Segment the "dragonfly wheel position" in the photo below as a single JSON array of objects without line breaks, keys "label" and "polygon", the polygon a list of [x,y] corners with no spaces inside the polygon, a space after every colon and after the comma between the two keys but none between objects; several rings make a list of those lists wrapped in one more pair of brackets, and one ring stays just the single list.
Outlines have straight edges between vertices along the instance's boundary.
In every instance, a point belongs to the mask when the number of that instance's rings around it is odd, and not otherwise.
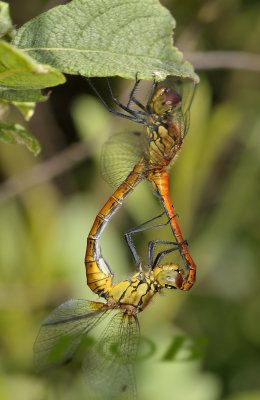
[{"label": "dragonfly wheel position", "polygon": [[[181,108],[181,96],[174,90],[164,87],[157,88],[156,82],[153,83],[152,89],[146,106],[142,105],[135,97],[135,93],[140,81],[136,80],[126,107],[115,98],[108,79],[108,87],[113,100],[125,113],[116,111],[110,108],[105,102],[89,78],[89,84],[105,106],[112,113],[121,117],[146,126],[146,147],[141,157],[127,177],[109,199],[97,216],[88,237],[85,261],[86,268],[87,282],[91,290],[103,297],[107,296],[109,287],[111,287],[113,274],[102,255],[99,242],[102,233],[112,216],[122,204],[125,199],[144,178],[150,181],[163,206],[174,236],[176,244],[185,263],[185,272],[180,289],[188,291],[195,284],[196,266],[187,248],[187,243],[183,238],[169,197],[167,168],[174,160],[181,148],[186,131],[185,120]],[[132,103],[141,109],[137,110],[130,107]]]}]

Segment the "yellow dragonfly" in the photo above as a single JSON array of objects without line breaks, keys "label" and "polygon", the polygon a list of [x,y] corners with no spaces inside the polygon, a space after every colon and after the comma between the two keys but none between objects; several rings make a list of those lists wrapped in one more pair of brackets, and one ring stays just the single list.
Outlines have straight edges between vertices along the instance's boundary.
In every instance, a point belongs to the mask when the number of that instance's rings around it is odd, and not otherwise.
[{"label": "yellow dragonfly", "polygon": [[[40,370],[68,363],[74,357],[77,352],[83,353],[83,373],[87,388],[87,400],[93,400],[132,400],[136,399],[136,393],[134,373],[134,364],[138,348],[139,336],[139,325],[137,315],[147,307],[156,293],[160,293],[164,289],[178,289],[182,280],[182,272],[176,264],[157,265],[165,252],[158,253],[155,259],[153,253],[155,243],[149,242],[149,254],[157,264],[145,271],[140,270],[129,278],[118,283],[109,286],[105,303],[85,300],[70,300],[56,308],[43,322],[34,346],[35,366]],[[89,335],[90,331],[105,320],[106,326],[98,340],[89,347]],[[177,250],[179,247],[173,247],[170,251]]]}]

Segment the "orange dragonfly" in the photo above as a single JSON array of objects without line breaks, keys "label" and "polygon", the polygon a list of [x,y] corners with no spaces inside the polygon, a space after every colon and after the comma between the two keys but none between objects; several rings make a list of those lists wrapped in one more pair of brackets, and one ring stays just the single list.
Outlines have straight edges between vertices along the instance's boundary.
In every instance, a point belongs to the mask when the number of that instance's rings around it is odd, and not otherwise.
[{"label": "orange dragonfly", "polygon": [[[150,181],[163,206],[181,255],[185,263],[185,273],[178,277],[178,288],[187,291],[195,284],[196,266],[188,251],[187,244],[182,235],[169,197],[167,168],[174,160],[181,148],[188,126],[188,117],[189,107],[184,114],[182,107],[182,99],[180,93],[168,87],[157,87],[157,82],[153,83],[152,89],[146,107],[135,98],[135,92],[141,80],[137,80],[131,92],[128,103],[125,107],[114,96],[108,80],[108,85],[112,99],[127,114],[111,109],[105,102],[91,81],[88,79],[90,85],[105,106],[111,113],[146,126],[146,134],[128,134],[129,139],[126,146],[135,156],[140,154],[139,160],[127,177],[116,190],[98,214],[88,236],[85,260],[87,282],[92,291],[105,298],[106,298],[113,281],[113,274],[102,255],[99,241],[102,233],[112,216],[122,204],[125,199],[144,178]],[[139,260],[127,234],[127,239],[137,264]],[[108,147],[113,148],[117,139],[115,135],[108,142]],[[126,153],[119,148],[118,157],[124,158]],[[115,164],[112,156],[107,151],[108,157]],[[139,110],[130,107],[133,102]],[[108,174],[113,165],[107,168]]]},{"label": "orange dragonfly", "polygon": [[[106,303],[83,300],[70,300],[56,308],[43,322],[34,346],[35,365],[40,370],[68,363],[77,353],[83,355],[83,372],[89,400],[136,400],[136,393],[134,373],[134,364],[137,354],[139,338],[139,325],[137,315],[146,308],[156,293],[164,289],[178,289],[178,282],[181,277],[181,272],[176,264],[157,265],[152,268],[148,268],[147,272],[139,271],[129,278],[113,285],[108,284],[106,288]],[[90,331],[105,321],[106,325],[98,340],[93,343],[88,336]],[[155,258],[154,262],[162,258],[160,252]],[[153,249],[149,249],[150,255],[154,258]]]}]

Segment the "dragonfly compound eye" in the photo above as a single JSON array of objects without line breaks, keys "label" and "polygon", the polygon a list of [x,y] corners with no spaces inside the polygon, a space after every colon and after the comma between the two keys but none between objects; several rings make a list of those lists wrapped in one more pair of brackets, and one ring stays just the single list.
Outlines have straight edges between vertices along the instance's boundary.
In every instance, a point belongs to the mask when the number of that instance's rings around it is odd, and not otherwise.
[{"label": "dragonfly compound eye", "polygon": [[155,113],[160,114],[171,113],[176,106],[181,102],[181,96],[176,92],[175,91],[168,88],[161,87],[157,89],[157,90],[153,97],[151,105],[151,107]]},{"label": "dragonfly compound eye", "polygon": [[162,269],[155,278],[162,287],[169,288],[180,288],[182,285],[183,279],[181,274],[177,265],[170,265],[168,266],[163,266]]},{"label": "dragonfly compound eye", "polygon": [[164,96],[165,96],[165,103],[171,107],[176,106],[181,102],[181,97],[177,92],[170,89],[167,89],[167,90]]}]

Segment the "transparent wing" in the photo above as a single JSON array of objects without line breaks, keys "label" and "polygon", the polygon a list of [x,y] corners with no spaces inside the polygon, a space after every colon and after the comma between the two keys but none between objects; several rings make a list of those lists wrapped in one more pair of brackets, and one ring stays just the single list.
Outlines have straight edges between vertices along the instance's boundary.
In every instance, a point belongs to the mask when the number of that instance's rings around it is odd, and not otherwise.
[{"label": "transparent wing", "polygon": [[188,81],[190,82],[184,82],[182,85],[182,110],[184,125],[184,135],[186,135],[188,131],[190,123],[190,110],[195,93],[196,85],[192,82]]},{"label": "transparent wing", "polygon": [[134,366],[139,340],[139,326],[137,317],[116,311],[118,313],[112,317],[107,327],[94,347],[90,351],[85,358],[83,364],[83,371],[90,399],[95,400],[103,399],[110,400],[134,400],[136,397],[136,393],[134,371]]},{"label": "transparent wing", "polygon": [[101,319],[108,310],[103,308],[105,304],[86,300],[71,300],[56,308],[45,320],[42,325],[34,345],[34,359],[36,368],[42,370],[51,367],[63,364],[71,360],[74,354],[81,343],[83,338],[83,334],[86,335]]},{"label": "transparent wing", "polygon": [[146,157],[148,145],[146,136],[144,133],[136,132],[131,132],[127,133],[121,133],[113,135],[103,146],[100,165],[101,165],[101,173],[104,180],[114,187],[118,187],[128,175],[139,160],[145,155]]},{"label": "transparent wing", "polygon": [[189,128],[190,114],[190,109],[194,97],[196,86],[192,81],[187,79],[185,80],[174,77],[168,77],[163,83],[164,86],[169,87],[179,93],[182,99],[181,105],[181,109],[176,112],[176,119],[178,119],[180,128],[185,136],[187,133]]}]

